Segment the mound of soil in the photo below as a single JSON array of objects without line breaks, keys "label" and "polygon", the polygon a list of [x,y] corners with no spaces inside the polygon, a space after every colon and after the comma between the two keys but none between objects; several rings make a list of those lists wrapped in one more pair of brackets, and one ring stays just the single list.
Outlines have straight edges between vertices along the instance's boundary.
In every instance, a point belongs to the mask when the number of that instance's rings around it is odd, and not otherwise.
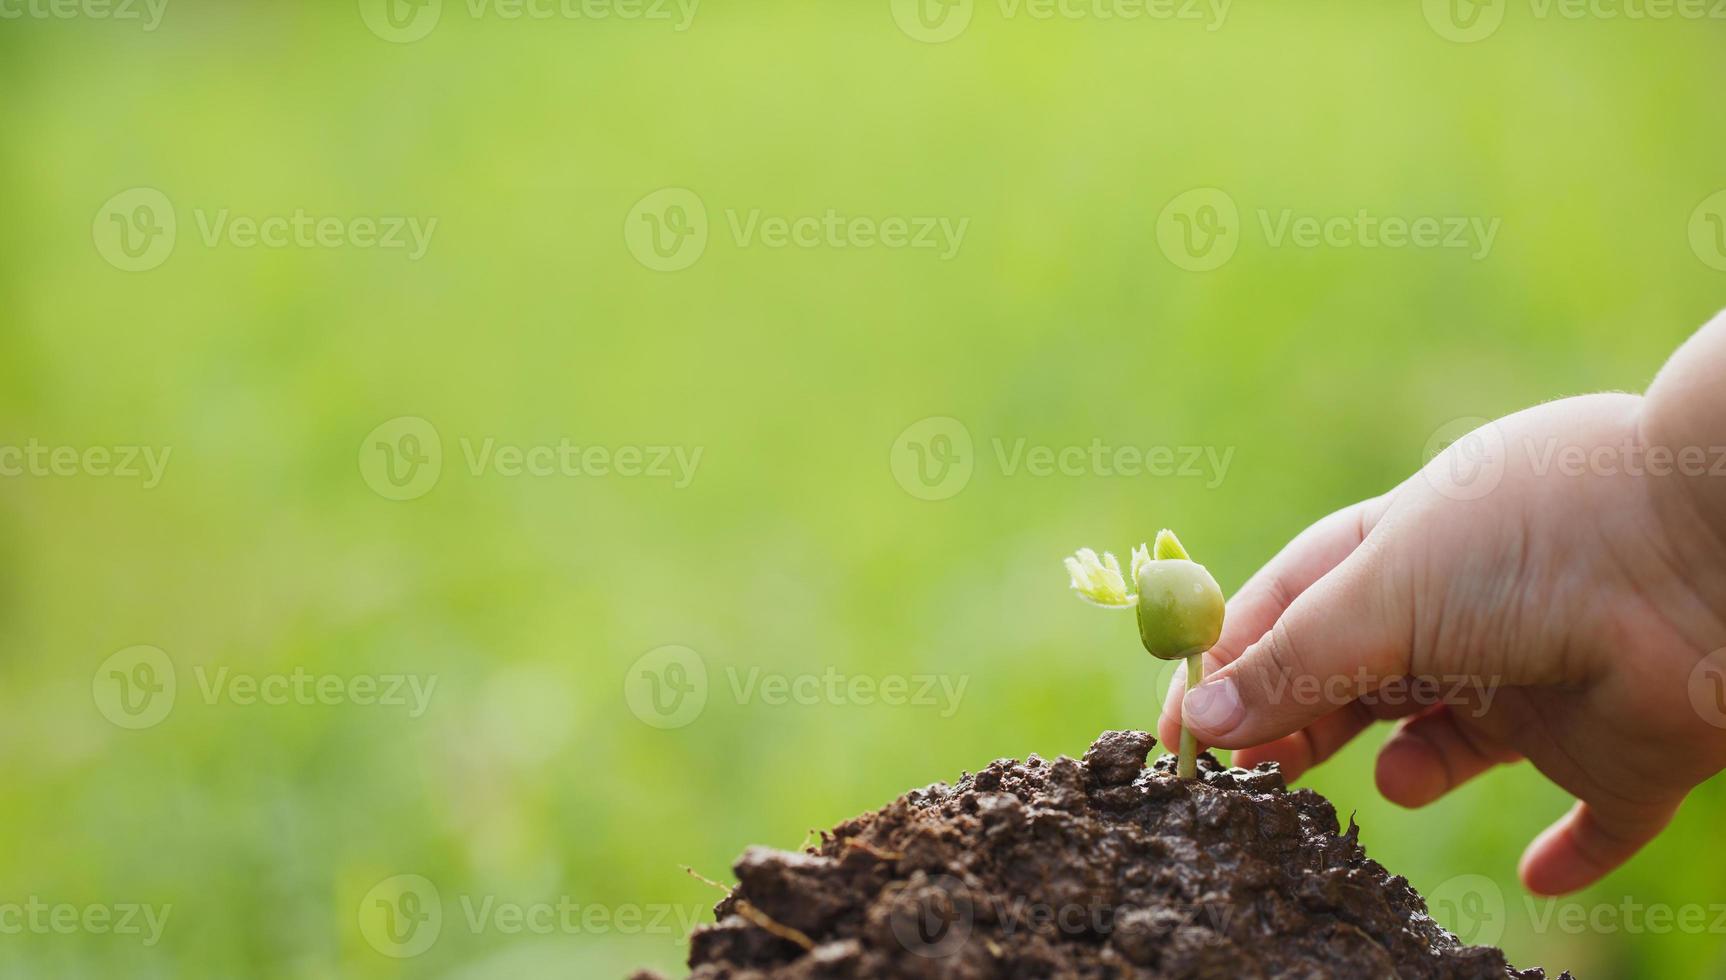
[{"label": "mound of soil", "polygon": [[1105,732],[1079,760],[1001,760],[951,786],[937,783],[823,833],[821,845],[800,854],[750,847],[733,867],[740,884],[716,906],[717,923],[693,934],[689,962],[694,980],[816,980],[820,978],[1270,978],[1545,978],[1543,970],[1515,971],[1497,948],[1463,945],[1436,923],[1409,884],[1365,856],[1353,819],[1342,833],[1333,805],[1309,789],[1289,792],[1275,765],[1227,769],[1205,754],[1197,781],[1176,779],[1171,756],[1143,766],[1156,741],[1145,732]]}]

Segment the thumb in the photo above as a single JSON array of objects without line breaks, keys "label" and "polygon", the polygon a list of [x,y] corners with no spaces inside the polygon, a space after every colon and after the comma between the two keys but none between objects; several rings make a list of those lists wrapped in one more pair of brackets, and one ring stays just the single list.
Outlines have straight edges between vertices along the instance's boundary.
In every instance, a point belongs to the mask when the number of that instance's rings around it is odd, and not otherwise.
[{"label": "thumb", "polygon": [[1385,682],[1408,674],[1411,608],[1374,552],[1362,547],[1302,593],[1258,642],[1185,695],[1181,715],[1202,743],[1229,749],[1256,746],[1296,732]]}]

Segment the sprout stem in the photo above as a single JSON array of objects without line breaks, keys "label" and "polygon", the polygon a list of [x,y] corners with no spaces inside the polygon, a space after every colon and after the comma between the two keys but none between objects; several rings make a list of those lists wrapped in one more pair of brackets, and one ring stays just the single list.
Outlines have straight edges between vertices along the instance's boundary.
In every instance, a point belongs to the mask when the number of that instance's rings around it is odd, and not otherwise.
[{"label": "sprout stem", "polygon": [[[1197,774],[1196,758],[1197,754],[1196,738],[1183,721],[1181,728],[1177,776],[1182,779],[1194,779]],[[1203,678],[1203,653],[1197,653],[1187,657],[1186,688],[1189,692],[1198,686]]]}]

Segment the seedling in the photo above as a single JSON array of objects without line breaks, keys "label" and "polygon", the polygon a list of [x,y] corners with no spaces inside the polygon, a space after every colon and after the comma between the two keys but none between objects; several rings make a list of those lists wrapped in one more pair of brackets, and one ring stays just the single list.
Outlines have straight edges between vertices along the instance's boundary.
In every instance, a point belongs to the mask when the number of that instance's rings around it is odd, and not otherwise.
[{"label": "seedling", "polygon": [[[1116,556],[1106,552],[1100,557],[1091,549],[1082,549],[1065,561],[1073,589],[1084,599],[1106,609],[1136,609],[1141,640],[1149,654],[1163,660],[1186,660],[1189,692],[1203,680],[1203,654],[1218,642],[1224,618],[1225,602],[1221,589],[1205,567],[1192,561],[1172,530],[1160,530],[1151,549],[1140,545],[1132,551],[1131,574],[1135,591],[1129,591]],[[1182,723],[1177,774],[1184,779],[1196,778],[1197,740]]]}]

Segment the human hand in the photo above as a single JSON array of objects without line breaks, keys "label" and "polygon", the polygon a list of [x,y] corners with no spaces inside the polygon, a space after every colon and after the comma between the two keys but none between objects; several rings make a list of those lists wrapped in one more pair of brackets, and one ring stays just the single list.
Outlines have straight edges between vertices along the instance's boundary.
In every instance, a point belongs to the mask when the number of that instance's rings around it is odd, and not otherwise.
[{"label": "human hand", "polygon": [[1334,753],[1377,719],[1405,718],[1380,751],[1375,778],[1386,798],[1408,807],[1424,806],[1491,766],[1525,758],[1580,802],[1527,848],[1519,872],[1530,891],[1556,895],[1588,885],[1625,861],[1664,828],[1691,787],[1726,767],[1726,732],[1692,703],[1692,688],[1706,658],[1726,646],[1726,476],[1711,474],[1726,437],[1726,322],[1724,316],[1698,334],[1670,362],[1646,396],[1594,395],[1554,402],[1506,417],[1455,444],[1395,490],[1332,514],[1297,537],[1231,599],[1222,637],[1206,657],[1206,681],[1183,698],[1184,672],[1172,683],[1159,726],[1163,741],[1174,744],[1183,715],[1201,743],[1235,749],[1237,765],[1279,761],[1291,780]]}]

